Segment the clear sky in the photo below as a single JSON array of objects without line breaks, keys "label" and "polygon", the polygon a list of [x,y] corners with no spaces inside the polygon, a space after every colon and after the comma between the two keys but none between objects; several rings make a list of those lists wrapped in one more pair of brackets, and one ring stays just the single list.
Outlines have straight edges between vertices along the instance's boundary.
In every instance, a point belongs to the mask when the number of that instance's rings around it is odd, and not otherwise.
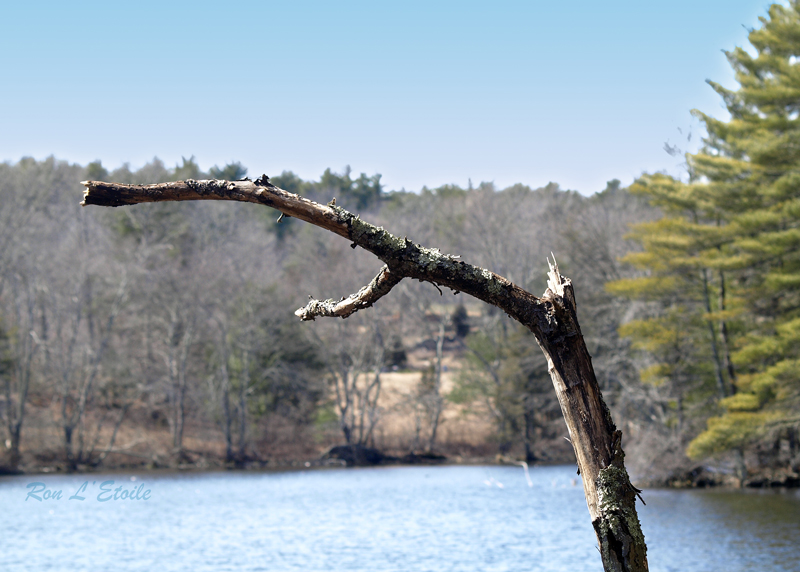
[{"label": "clear sky", "polygon": [[760,0],[504,1],[395,1],[173,2],[167,1],[39,2],[5,2],[0,12],[0,162],[51,156],[83,164],[99,158],[108,169],[129,162],[135,169],[157,155],[170,166],[193,154],[202,168],[238,160],[254,175],[292,170],[307,179],[317,178],[327,166],[339,171],[349,164],[355,172],[381,173],[388,189],[418,190],[424,185],[493,181],[501,187],[520,182],[536,187],[552,181],[590,195],[615,177],[627,184],[644,171],[666,170],[677,175],[681,160],[664,152],[665,141],[687,148],[681,131],[695,130],[689,150],[695,150],[699,126],[689,113],[692,107],[725,118],[721,102],[704,80],[713,79],[733,88],[733,77],[722,50],[748,45],[746,28],[757,27],[769,4]]}]

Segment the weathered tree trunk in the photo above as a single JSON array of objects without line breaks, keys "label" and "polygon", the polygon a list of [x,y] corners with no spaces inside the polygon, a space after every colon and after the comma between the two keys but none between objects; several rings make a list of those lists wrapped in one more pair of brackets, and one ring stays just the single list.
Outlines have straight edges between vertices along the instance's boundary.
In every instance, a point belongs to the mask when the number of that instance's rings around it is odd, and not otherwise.
[{"label": "weathered tree trunk", "polygon": [[621,446],[622,434],[616,428],[601,394],[578,322],[574,292],[570,281],[560,276],[555,266],[549,274],[548,289],[542,300],[551,304],[548,314],[550,319],[538,333],[533,324],[526,324],[533,332],[548,361],[549,370],[568,428],[582,478],[588,506],[599,544],[605,570],[647,570],[646,547],[635,507],[636,496],[639,492],[630,482],[624,463],[624,453]]},{"label": "weathered tree trunk", "polygon": [[431,453],[434,449],[439,425],[444,403],[441,393],[442,361],[445,336],[445,323],[446,317],[443,315],[440,321],[436,349],[436,360],[434,368],[434,382],[430,394],[429,412],[430,422],[430,437],[427,445],[426,452]]},{"label": "weathered tree trunk", "polygon": [[275,208],[287,216],[295,217],[326,229],[373,253],[386,264],[372,282],[357,293],[339,300],[312,301],[295,313],[302,319],[311,320],[321,316],[347,317],[356,311],[370,306],[404,278],[418,279],[468,294],[500,308],[532,331],[547,359],[551,376],[568,428],[582,478],[589,511],[598,540],[605,571],[648,571],[645,543],[636,512],[635,502],[638,491],[632,486],[625,468],[621,437],[602,398],[589,355],[578,323],[574,293],[570,280],[561,275],[554,264],[549,274],[548,289],[542,297],[535,296],[490,271],[467,264],[454,256],[421,246],[363,221],[357,216],[335,205],[335,200],[325,206],[279,189],[264,176],[255,181],[188,181],[142,186],[88,181],[83,205],[119,206],[145,202],[195,200],[232,200],[258,203]]}]

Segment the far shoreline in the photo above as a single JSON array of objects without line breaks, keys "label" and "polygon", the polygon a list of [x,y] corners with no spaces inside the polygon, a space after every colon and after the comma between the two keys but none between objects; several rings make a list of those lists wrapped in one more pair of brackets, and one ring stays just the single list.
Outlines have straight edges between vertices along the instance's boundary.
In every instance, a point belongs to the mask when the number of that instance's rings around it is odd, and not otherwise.
[{"label": "far shoreline", "polygon": [[[401,468],[423,468],[427,469],[465,467],[519,468],[522,466],[512,462],[500,462],[492,458],[471,458],[458,461],[450,459],[435,463],[409,463],[391,462],[368,465],[347,466],[343,464],[324,463],[319,460],[293,461],[272,464],[266,463],[259,464],[253,463],[246,466],[196,466],[147,468],[143,467],[113,467],[101,469],[69,472],[62,470],[44,470],[11,474],[0,474],[0,483],[27,477],[73,477],[78,478],[89,475],[98,476],[117,476],[122,475],[138,479],[150,477],[157,479],[184,476],[194,476],[199,477],[218,474],[272,474],[326,471]],[[658,491],[675,490],[703,490],[707,491],[763,493],[770,491],[781,493],[800,490],[800,486],[783,484],[761,480],[740,487],[728,480],[721,479],[715,482],[708,482],[700,486],[689,483],[679,484],[664,482],[634,480],[635,485],[646,490]],[[557,467],[571,468],[575,466],[570,463],[542,461],[529,465],[529,469]]]}]

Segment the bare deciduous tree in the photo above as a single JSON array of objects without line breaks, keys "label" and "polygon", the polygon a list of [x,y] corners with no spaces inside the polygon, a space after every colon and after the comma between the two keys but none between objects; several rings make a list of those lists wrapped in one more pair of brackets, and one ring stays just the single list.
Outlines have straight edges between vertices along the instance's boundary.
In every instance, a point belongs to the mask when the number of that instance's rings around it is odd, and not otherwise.
[{"label": "bare deciduous tree", "polygon": [[[11,303],[14,322],[8,324],[0,323],[0,376],[3,380],[3,386],[5,401],[2,413],[9,436],[6,470],[10,472],[17,472],[20,461],[20,442],[28,394],[31,386],[34,358],[41,346],[42,338],[37,332],[37,321],[41,327],[46,324],[46,316],[37,301],[36,286],[29,282],[29,277],[15,273],[9,278],[5,297]],[[37,313],[41,319],[37,320]]]},{"label": "bare deciduous tree", "polygon": [[352,445],[366,446],[380,418],[379,400],[382,388],[381,374],[385,364],[385,352],[383,335],[377,320],[365,325],[353,323],[338,323],[329,334],[320,338],[324,354],[330,382],[333,388],[335,406],[339,419],[339,424],[346,443]]},{"label": "bare deciduous tree", "polygon": [[60,264],[71,266],[72,272],[64,271],[57,266],[51,270],[46,290],[47,309],[52,325],[52,333],[45,342],[49,355],[48,374],[58,391],[59,417],[64,452],[69,470],[76,470],[80,464],[100,464],[112,448],[127,408],[122,407],[104,452],[97,458],[95,454],[103,433],[106,415],[95,411],[99,386],[103,381],[103,363],[111,344],[118,316],[125,303],[128,285],[124,272],[114,273],[112,262],[99,256],[95,246],[102,240],[98,227],[82,217],[78,224],[67,230],[60,245]]},{"label": "bare deciduous tree", "polygon": [[442,382],[444,347],[447,329],[450,323],[450,316],[445,305],[440,309],[438,314],[434,313],[431,299],[417,289],[408,288],[409,284],[404,284],[404,298],[409,302],[405,311],[411,315],[416,324],[420,325],[427,342],[433,342],[434,353],[427,369],[423,372],[415,391],[407,397],[406,404],[410,406],[414,418],[415,434],[412,450],[416,451],[422,447],[422,429],[425,424],[428,429],[428,436],[423,447],[426,453],[432,453],[435,447],[439,428],[446,403],[442,390]]}]

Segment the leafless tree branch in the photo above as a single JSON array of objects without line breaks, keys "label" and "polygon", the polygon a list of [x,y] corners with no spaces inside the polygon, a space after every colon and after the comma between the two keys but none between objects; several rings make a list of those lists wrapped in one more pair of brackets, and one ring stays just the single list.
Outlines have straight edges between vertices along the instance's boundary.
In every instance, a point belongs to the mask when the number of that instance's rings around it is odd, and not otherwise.
[{"label": "leafless tree branch", "polygon": [[302,320],[313,320],[317,317],[337,317],[346,318],[359,310],[370,307],[379,299],[388,293],[397,284],[402,280],[403,276],[390,271],[388,266],[384,266],[373,280],[354,294],[336,301],[330,299],[323,301],[311,299],[305,307],[299,309],[294,313]]}]

